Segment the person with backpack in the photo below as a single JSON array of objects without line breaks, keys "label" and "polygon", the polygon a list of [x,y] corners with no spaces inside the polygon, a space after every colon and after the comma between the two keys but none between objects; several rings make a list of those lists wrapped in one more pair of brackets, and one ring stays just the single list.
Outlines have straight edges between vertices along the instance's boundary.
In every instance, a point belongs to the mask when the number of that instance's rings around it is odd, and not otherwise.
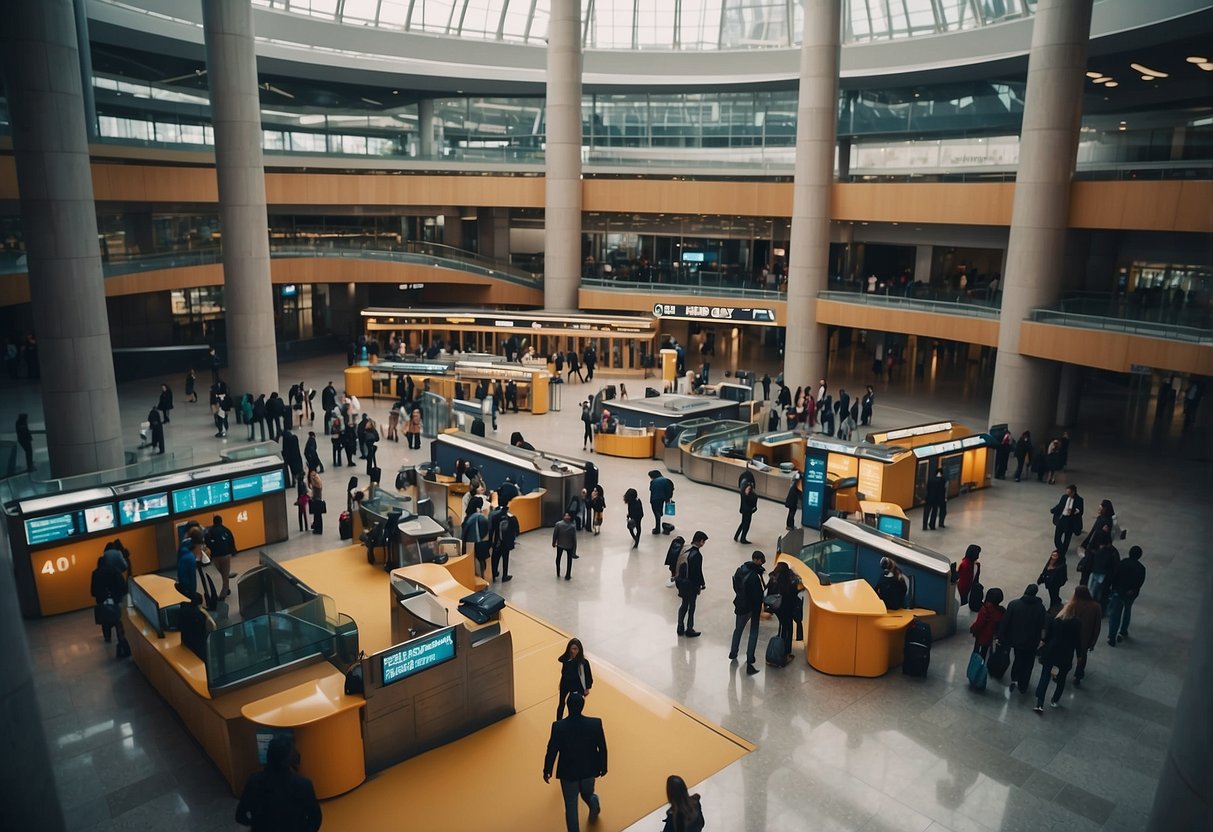
[{"label": "person with backpack", "polygon": [[778,563],[772,572],[767,588],[765,599],[766,608],[773,613],[778,623],[778,632],[777,637],[782,646],[779,653],[772,655],[772,647],[768,644],[767,663],[783,666],[788,663],[792,655],[793,625],[797,610],[798,592],[798,577],[787,563]]},{"label": "person with backpack", "polygon": [[705,825],[699,794],[690,794],[686,782],[678,775],[669,775],[666,784],[666,793],[669,807],[664,818],[663,832],[703,832]]},{"label": "person with backpack", "polygon": [[1140,546],[1134,545],[1129,549],[1129,558],[1120,564],[1109,583],[1107,608],[1109,621],[1108,640],[1109,646],[1115,647],[1117,643],[1128,637],[1132,606],[1138,596],[1146,578],[1146,570],[1141,561],[1144,552]]},{"label": "person with backpack", "polygon": [[678,556],[674,572],[674,581],[681,601],[678,612],[677,635],[692,638],[698,637],[702,634],[694,629],[694,617],[698,595],[706,588],[703,571],[702,547],[709,537],[702,531],[695,531],[691,544]]},{"label": "person with backpack", "polygon": [[750,542],[747,538],[754,513],[756,512],[758,503],[758,496],[755,491],[754,483],[747,481],[742,488],[740,495],[739,513],[742,517],[734,536],[734,541],[749,546]]},{"label": "person with backpack", "polygon": [[474,558],[475,573],[477,577],[484,577],[486,565],[489,557],[489,547],[488,540],[490,533],[490,526],[489,519],[483,511],[484,501],[482,497],[473,494],[467,503],[461,527],[462,536],[465,552],[468,544],[472,544],[472,551]]},{"label": "person with backpack", "polygon": [[509,573],[509,556],[516,543],[520,530],[517,518],[511,513],[508,504],[497,509],[490,519],[490,541],[492,578],[495,582],[499,576],[502,582],[509,582],[513,578]]},{"label": "person with backpack", "polygon": [[1066,678],[1074,662],[1076,653],[1081,645],[1081,625],[1077,617],[1076,596],[1065,604],[1055,618],[1049,621],[1043,643],[1039,650],[1041,671],[1036,691],[1036,704],[1034,710],[1037,714],[1043,714],[1045,697],[1051,680],[1056,682],[1050,706],[1057,708],[1064,690]]},{"label": "person with backpack", "polygon": [[764,573],[765,556],[763,552],[756,550],[752,554],[751,559],[741,564],[733,574],[732,585],[734,594],[733,605],[735,617],[735,625],[732,636],[729,658],[733,663],[737,660],[742,633],[749,624],[746,672],[749,676],[759,672],[756,666],[756,654],[765,589],[762,577]]},{"label": "person with backpack", "polygon": [[1037,585],[1033,584],[1026,587],[1022,596],[1009,604],[998,631],[998,640],[1014,650],[1009,687],[1018,686],[1020,693],[1026,693],[1032,672],[1032,667],[1048,615],[1039,597]]},{"label": "person with backpack", "polygon": [[994,642],[1006,613],[1002,605],[1004,597],[1003,591],[996,587],[990,589],[986,594],[980,610],[970,626],[970,632],[974,637],[974,652],[981,655],[983,659],[988,659],[990,650]]},{"label": "person with backpack", "polygon": [[631,549],[637,549],[639,544],[644,515],[642,502],[639,497],[636,489],[630,488],[624,493],[623,498],[627,508],[626,526],[629,534],[633,541]]},{"label": "person with backpack", "polygon": [[222,588],[218,598],[225,598],[230,595],[231,559],[237,552],[237,546],[232,533],[223,523],[222,515],[215,514],[213,518],[213,524],[205,533],[205,544],[222,579]]}]

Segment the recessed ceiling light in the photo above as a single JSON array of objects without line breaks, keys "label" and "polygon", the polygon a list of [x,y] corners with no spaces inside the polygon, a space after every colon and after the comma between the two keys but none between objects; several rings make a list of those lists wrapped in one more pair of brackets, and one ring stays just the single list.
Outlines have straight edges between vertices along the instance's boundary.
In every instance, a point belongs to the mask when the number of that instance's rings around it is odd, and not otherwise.
[{"label": "recessed ceiling light", "polygon": [[1153,77],[1148,75],[1142,75],[1141,80],[1149,82],[1150,81],[1151,81],[1158,80]]},{"label": "recessed ceiling light", "polygon": [[1118,82],[1114,81],[1109,81],[1104,85],[1108,88],[1114,88],[1118,86]]},{"label": "recessed ceiling light", "polygon": [[1186,58],[1187,63],[1198,64],[1209,62],[1207,58],[1199,56],[1190,56]]},{"label": "recessed ceiling light", "polygon": [[1131,63],[1130,67],[1144,75],[1159,78],[1164,78],[1169,77],[1167,73],[1152,69],[1141,64],[1137,63]]},{"label": "recessed ceiling light", "polygon": [[1085,73],[1087,77],[1092,78],[1098,78],[1102,76],[1102,73],[1094,71],[1089,71]]}]

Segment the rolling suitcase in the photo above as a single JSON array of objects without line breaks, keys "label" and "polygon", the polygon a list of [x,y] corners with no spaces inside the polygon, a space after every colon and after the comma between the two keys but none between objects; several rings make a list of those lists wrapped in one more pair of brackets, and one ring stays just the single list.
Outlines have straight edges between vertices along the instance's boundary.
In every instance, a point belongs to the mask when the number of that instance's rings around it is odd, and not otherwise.
[{"label": "rolling suitcase", "polygon": [[486,433],[484,420],[480,417],[475,417],[472,422],[470,434],[484,438]]},{"label": "rolling suitcase", "polygon": [[766,650],[765,661],[768,666],[779,667],[785,667],[788,661],[789,650],[786,641],[778,635],[770,637]]},{"label": "rolling suitcase", "polygon": [[914,619],[906,630],[902,667],[904,675],[923,677],[927,675],[929,666],[932,640],[930,628],[925,622]]},{"label": "rolling suitcase", "polygon": [[987,663],[987,670],[988,676],[993,678],[998,681],[1001,681],[1009,668],[1011,660],[1010,655],[1010,649],[1001,643],[997,643],[994,648]]},{"label": "rolling suitcase", "polygon": [[971,654],[966,673],[969,684],[971,688],[978,691],[982,691],[986,689],[988,678],[988,671],[985,659],[976,651]]},{"label": "rolling suitcase", "polygon": [[339,536],[341,540],[349,540],[353,538],[352,523],[352,519],[349,511],[339,514]]}]

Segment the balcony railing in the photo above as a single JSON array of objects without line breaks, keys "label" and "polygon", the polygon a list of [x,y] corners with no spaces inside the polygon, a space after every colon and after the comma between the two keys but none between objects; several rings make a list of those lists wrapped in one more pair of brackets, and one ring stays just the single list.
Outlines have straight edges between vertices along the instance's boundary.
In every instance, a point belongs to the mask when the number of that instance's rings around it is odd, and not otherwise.
[{"label": "balcony railing", "polygon": [[581,287],[602,290],[651,294],[658,298],[664,295],[737,297],[766,300],[786,300],[786,292],[756,288],[737,279],[732,279],[712,273],[701,273],[683,282],[631,281],[584,277],[581,281]]},{"label": "balcony railing", "polygon": [[854,304],[990,319],[998,319],[1000,312],[997,304],[1002,299],[998,294],[992,299],[982,295],[972,296],[955,291],[919,287],[908,293],[890,292],[878,292],[874,293],[833,289],[818,293],[818,299]]},{"label": "balcony railing", "polygon": [[1188,306],[1149,306],[1135,294],[1111,297],[1088,297],[1067,299],[1052,307],[1032,310],[1030,320],[1040,323],[1116,332],[1200,344],[1213,343],[1213,311],[1207,303]]}]

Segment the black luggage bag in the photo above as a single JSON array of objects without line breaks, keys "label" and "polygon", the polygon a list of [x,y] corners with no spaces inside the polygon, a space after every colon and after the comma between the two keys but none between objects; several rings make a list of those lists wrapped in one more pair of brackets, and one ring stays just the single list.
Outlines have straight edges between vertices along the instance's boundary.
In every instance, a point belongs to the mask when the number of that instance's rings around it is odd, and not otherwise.
[{"label": "black luggage bag", "polygon": [[905,675],[921,677],[926,677],[929,668],[932,639],[930,628],[925,622],[915,619],[907,628],[905,638],[902,668]]},{"label": "black luggage bag", "polygon": [[779,667],[784,667],[788,662],[789,651],[787,643],[782,637],[775,635],[770,638],[766,650],[765,662],[768,666]]}]

